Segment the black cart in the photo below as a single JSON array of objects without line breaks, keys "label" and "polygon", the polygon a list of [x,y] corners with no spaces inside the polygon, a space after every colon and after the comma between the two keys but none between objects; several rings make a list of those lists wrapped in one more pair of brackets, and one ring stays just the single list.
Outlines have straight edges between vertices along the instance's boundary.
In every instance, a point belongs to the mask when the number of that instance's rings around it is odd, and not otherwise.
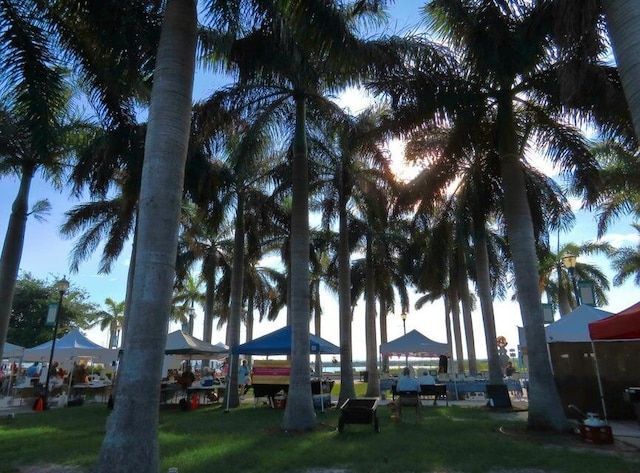
[{"label": "black cart", "polygon": [[373,424],[375,433],[380,431],[377,415],[378,398],[349,398],[340,406],[341,414],[338,425],[338,431],[343,432],[346,424]]}]

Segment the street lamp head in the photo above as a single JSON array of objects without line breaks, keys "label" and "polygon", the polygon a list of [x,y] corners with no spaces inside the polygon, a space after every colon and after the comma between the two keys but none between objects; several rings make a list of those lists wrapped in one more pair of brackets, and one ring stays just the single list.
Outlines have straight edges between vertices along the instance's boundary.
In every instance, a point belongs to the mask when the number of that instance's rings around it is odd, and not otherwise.
[{"label": "street lamp head", "polygon": [[562,261],[564,266],[568,269],[574,269],[576,266],[577,259],[576,255],[574,255],[570,253],[565,253],[562,257]]},{"label": "street lamp head", "polygon": [[407,317],[407,313],[403,311],[401,314],[401,318],[403,322],[406,321]]},{"label": "street lamp head", "polygon": [[57,282],[57,288],[60,293],[63,294],[68,290],[69,286],[69,281],[68,281],[63,277],[64,278]]}]

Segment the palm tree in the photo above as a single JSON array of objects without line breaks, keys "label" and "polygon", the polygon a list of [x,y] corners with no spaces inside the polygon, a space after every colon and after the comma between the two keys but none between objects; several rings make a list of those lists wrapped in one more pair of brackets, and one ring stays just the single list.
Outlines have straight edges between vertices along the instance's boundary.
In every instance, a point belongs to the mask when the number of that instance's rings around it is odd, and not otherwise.
[{"label": "palm tree", "polygon": [[229,258],[228,249],[224,242],[230,233],[225,215],[225,205],[221,202],[216,205],[198,205],[189,202],[185,202],[181,216],[182,220],[178,251],[177,267],[176,275],[179,280],[187,277],[188,272],[196,263],[200,264],[200,279],[205,283],[203,306],[204,310],[203,333],[203,340],[210,343],[212,339],[214,312],[214,307],[216,303],[216,291],[217,275],[228,263]]},{"label": "palm tree", "polygon": [[[158,50],[147,132],[138,219],[137,244],[131,310],[127,328],[129,335],[125,342],[126,355],[120,368],[120,381],[116,388],[116,401],[102,445],[95,472],[157,472],[159,468],[159,456],[157,435],[159,391],[156,387],[161,375],[163,353],[166,339],[166,321],[170,311],[176,259],[180,210],[182,199],[182,185],[190,131],[191,101],[194,71],[197,15],[195,2],[191,0],[169,0],[166,4]],[[133,444],[144,445],[144,448],[130,449]],[[139,369],[141,365],[147,366],[141,374]]]},{"label": "palm tree", "polygon": [[358,300],[360,294],[364,294],[365,309],[366,366],[368,373],[367,396],[374,397],[379,396],[379,377],[377,364],[378,346],[376,334],[376,298],[380,303],[380,318],[386,317],[389,309],[395,307],[394,287],[399,292],[401,311],[406,312],[409,306],[406,288],[407,282],[406,277],[400,269],[401,255],[405,253],[407,238],[406,226],[398,216],[393,214],[393,192],[395,183],[390,174],[368,182],[364,187],[363,198],[357,210],[359,218],[353,227],[359,229],[360,246],[364,254],[362,259],[354,262],[352,273],[352,301]]},{"label": "palm tree", "polygon": [[[618,286],[623,284],[628,278],[633,277],[635,285],[640,285],[640,244],[634,248],[628,247],[619,248],[617,251],[613,252],[613,256],[612,267],[617,271],[613,281],[614,285]],[[640,224],[634,223],[632,225],[636,231],[640,232]]]},{"label": "palm tree", "polygon": [[[312,428],[316,423],[309,385],[309,246],[309,173],[307,139],[307,116],[309,108],[326,116],[340,114],[339,108],[324,95],[338,90],[353,81],[360,71],[358,61],[365,59],[356,53],[361,43],[352,32],[355,13],[368,13],[364,7],[358,10],[344,10],[340,5],[324,2],[295,2],[291,3],[283,17],[272,17],[258,29],[234,43],[231,49],[231,62],[238,66],[240,82],[235,91],[236,99],[240,95],[245,104],[261,117],[273,117],[274,112],[283,117],[290,117],[293,133],[291,149],[292,169],[292,209],[290,250],[291,260],[289,306],[292,329],[292,362],[289,393],[282,426],[285,430],[302,431]],[[324,18],[322,28],[317,22],[317,18]]]},{"label": "palm tree", "polygon": [[182,315],[186,315],[187,325],[189,335],[193,335],[193,330],[195,311],[195,304],[204,305],[205,297],[201,290],[201,286],[204,281],[200,278],[194,278],[190,272],[185,280],[177,280],[173,299],[173,303]]},{"label": "palm tree", "polygon": [[123,325],[125,302],[116,302],[111,298],[105,298],[105,304],[109,310],[97,312],[98,320],[95,321],[94,325],[99,324],[101,330],[103,331],[107,329],[109,330],[109,339],[108,348],[118,348],[120,339],[120,332],[122,329]]},{"label": "palm tree", "polygon": [[[640,136],[640,90],[635,71],[637,67],[640,50],[640,39],[635,25],[640,18],[640,4],[632,0],[600,0],[605,14],[609,33],[622,83],[629,106],[634,125],[636,138]],[[595,8],[591,11],[596,12]]]},{"label": "palm tree", "polygon": [[[609,303],[606,294],[610,288],[608,278],[597,266],[580,261],[580,256],[586,256],[602,254],[609,257],[615,254],[614,248],[609,243],[587,242],[582,244],[568,243],[559,248],[557,253],[549,252],[545,258],[541,258],[541,279],[540,290],[546,292],[548,301],[554,307],[558,307],[561,317],[577,307],[580,303],[575,296],[574,280],[587,280],[593,282],[595,302],[596,306],[605,306]],[[562,259],[565,254],[571,254],[577,257],[576,265],[573,269],[573,277],[564,265]],[[556,275],[555,279],[550,277]]]},{"label": "palm tree", "polygon": [[348,117],[340,123],[327,123],[319,137],[312,142],[313,154],[318,163],[320,180],[318,189],[321,201],[319,205],[323,213],[322,225],[325,231],[329,231],[337,216],[338,222],[338,237],[337,260],[333,267],[337,264],[340,331],[340,403],[355,396],[352,360],[352,339],[351,326],[352,310],[351,271],[350,252],[357,238],[349,229],[351,216],[349,209],[361,203],[370,183],[375,181],[381,176],[391,176],[387,157],[378,144],[381,129],[380,122],[385,112],[377,108],[372,108],[364,111],[357,117]]},{"label": "palm tree", "polygon": [[31,182],[36,173],[40,172],[55,185],[60,186],[63,160],[68,157],[64,136],[69,134],[64,128],[69,105],[70,94],[51,43],[41,24],[36,20],[39,16],[35,2],[3,2],[0,6],[0,17],[4,26],[0,35],[3,64],[5,64],[2,103],[2,141],[0,145],[0,173],[16,175],[20,182],[18,192],[14,200],[0,259],[0,356],[6,340],[13,297],[20,264],[29,209],[28,201]]},{"label": "palm tree", "polygon": [[[414,68],[413,81],[403,90],[395,85],[394,100],[406,112],[404,116],[419,116],[439,119],[465,116],[468,123],[491,123],[504,193],[503,208],[511,256],[513,260],[518,298],[530,353],[530,377],[532,387],[528,421],[531,428],[565,429],[566,421],[545,351],[545,340],[533,222],[527,198],[522,162],[525,150],[534,143],[543,147],[543,151],[558,165],[566,169],[577,169],[574,178],[584,189],[592,188],[597,178],[597,167],[584,139],[578,130],[566,125],[568,116],[589,120],[595,116],[593,104],[596,99],[584,88],[569,101],[558,86],[557,77],[574,63],[547,54],[554,45],[550,36],[551,18],[546,5],[464,0],[433,0],[427,10],[436,32],[440,34],[445,43],[453,45],[457,57],[451,56],[436,64],[440,69],[427,68],[417,81]],[[616,85],[610,78],[610,67],[589,64],[591,86],[615,95]],[[600,123],[611,123],[607,116],[602,113]],[[433,70],[444,73],[433,82]],[[433,100],[424,100],[425,93],[434,93]],[[447,63],[452,65],[447,74]],[[431,57],[424,57],[431,63]]]}]

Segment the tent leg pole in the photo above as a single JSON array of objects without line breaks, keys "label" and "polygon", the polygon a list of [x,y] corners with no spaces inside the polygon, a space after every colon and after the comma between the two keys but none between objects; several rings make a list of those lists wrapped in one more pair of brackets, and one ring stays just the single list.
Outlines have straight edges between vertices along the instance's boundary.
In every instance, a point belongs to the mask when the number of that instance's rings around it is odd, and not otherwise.
[{"label": "tent leg pole", "polygon": [[604,421],[607,422],[608,418],[606,408],[606,406],[601,379],[595,348],[593,340],[591,342],[592,350],[594,357],[594,361],[599,390],[600,397],[601,403],[603,409]]},{"label": "tent leg pole", "polygon": [[230,352],[229,357],[229,367],[228,372],[226,378],[226,384],[225,403],[226,407],[225,408],[225,412],[229,412],[230,393],[231,385],[231,374],[233,367],[233,356]]}]

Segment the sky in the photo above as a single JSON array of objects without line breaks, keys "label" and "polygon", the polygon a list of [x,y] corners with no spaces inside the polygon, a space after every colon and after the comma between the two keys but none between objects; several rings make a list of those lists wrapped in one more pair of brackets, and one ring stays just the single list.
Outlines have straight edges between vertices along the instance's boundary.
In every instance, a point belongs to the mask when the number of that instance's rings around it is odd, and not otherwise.
[{"label": "sky", "polygon": [[[109,297],[117,301],[125,300],[126,283],[131,247],[127,245],[123,253],[113,266],[112,272],[108,275],[98,274],[101,249],[97,250],[92,257],[81,265],[77,274],[69,271],[69,255],[75,241],[63,239],[58,231],[65,219],[65,212],[82,202],[69,199],[67,191],[57,192],[38,175],[33,183],[30,198],[30,206],[40,199],[49,199],[53,210],[44,224],[32,218],[28,220],[20,270],[44,279],[55,280],[65,275],[73,287],[86,290],[91,301],[104,307],[104,300]],[[446,342],[443,303],[437,302],[409,312],[406,321],[406,331],[416,329],[435,341]],[[511,293],[507,300],[494,302],[497,334],[507,337],[508,348],[515,348],[518,344],[517,327],[522,325],[519,308],[516,302],[511,301]],[[560,234],[560,246],[568,242],[579,243],[595,240],[597,233],[594,214],[579,210],[579,203],[575,201],[576,223],[569,233]],[[323,301],[322,337],[339,345],[338,302],[335,296],[325,293]],[[640,291],[631,280],[620,287],[613,287],[608,295],[609,304],[601,309],[616,313],[637,302],[640,297]],[[5,176],[0,179],[0,236],[4,239],[12,202],[17,192],[18,182],[16,178]],[[613,224],[603,239],[617,247],[638,244],[638,234],[630,225],[632,219],[625,217]],[[424,3],[420,0],[398,0],[390,12],[397,21],[395,29],[402,30],[418,17],[418,7]],[[354,314],[353,331],[354,360],[365,360],[364,319],[364,302],[360,300]],[[477,357],[481,359],[486,357],[486,351],[482,319],[479,308],[472,314]],[[214,91],[218,84],[205,74],[198,73],[194,87],[194,98],[202,98]],[[396,141],[388,144],[397,173],[405,177],[410,177],[413,171],[402,164],[402,143]],[[355,113],[367,104],[367,100],[360,92],[353,90],[341,96],[340,103]],[[398,307],[396,313],[387,315],[388,339],[393,340],[405,332]],[[282,327],[285,323],[284,312],[278,321],[255,324],[254,338]],[[595,264],[612,279],[613,273],[608,262],[602,258],[589,257],[579,261]],[[95,328],[86,332],[89,338],[105,347],[108,342],[108,333]],[[194,333],[197,338],[202,336],[202,308],[197,308]],[[536,160],[537,165],[552,177],[556,173],[544,161]],[[212,343],[224,341],[225,333],[214,328]],[[178,324],[170,326],[170,331],[179,329]],[[413,295],[411,301],[411,308],[418,296]],[[245,341],[244,329],[241,334],[241,342]]]}]

